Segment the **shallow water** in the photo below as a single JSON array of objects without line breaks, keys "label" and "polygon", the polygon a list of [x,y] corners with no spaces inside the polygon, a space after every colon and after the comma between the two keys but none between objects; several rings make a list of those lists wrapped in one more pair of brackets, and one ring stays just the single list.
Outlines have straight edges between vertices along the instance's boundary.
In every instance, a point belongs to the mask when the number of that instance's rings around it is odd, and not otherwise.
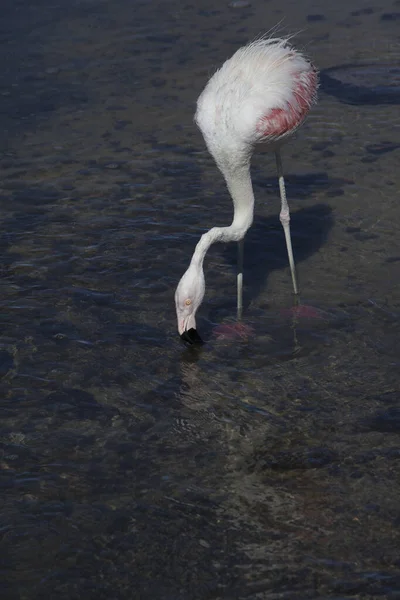
[{"label": "shallow water", "polygon": [[[201,233],[215,224],[229,224],[233,206],[193,120],[195,101],[210,73],[239,46],[280,21],[282,33],[299,31],[295,44],[306,49],[321,69],[349,65],[398,65],[398,1],[352,2],[273,0],[235,8],[205,0],[196,3],[103,1],[18,2],[7,4],[0,25],[1,274],[0,401],[0,592],[3,599],[219,599],[398,598],[400,593],[399,531],[399,350],[400,322],[398,220],[399,111],[397,102],[375,104],[322,90],[319,103],[296,137],[284,149],[294,246],[304,303],[317,309],[320,319],[291,318],[291,284],[280,220],[273,158],[260,151],[252,161],[257,214],[245,246],[245,323],[255,331],[253,337],[235,342],[213,336],[214,326],[231,322],[235,313],[235,246],[213,246],[206,263],[207,294],[197,324],[207,343],[200,349],[185,348],[176,335],[173,293]],[[368,79],[368,90],[382,84],[382,66],[375,82]],[[359,70],[352,76],[365,85]]]}]

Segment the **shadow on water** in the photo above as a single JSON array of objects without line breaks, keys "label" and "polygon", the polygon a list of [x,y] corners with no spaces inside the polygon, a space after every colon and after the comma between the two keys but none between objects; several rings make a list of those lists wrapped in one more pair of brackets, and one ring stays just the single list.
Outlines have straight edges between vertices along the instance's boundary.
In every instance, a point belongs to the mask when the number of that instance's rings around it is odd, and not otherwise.
[{"label": "shadow on water", "polygon": [[[253,299],[258,297],[259,293],[268,285],[268,275],[272,270],[288,269],[288,261],[286,245],[282,226],[277,218],[259,218],[246,237],[245,249],[246,290],[247,304],[249,300],[248,295]],[[295,259],[298,264],[310,257],[324,245],[334,222],[332,208],[324,203],[291,212],[291,228],[293,248]],[[292,286],[289,280],[287,285]]]},{"label": "shadow on water", "polygon": [[344,103],[358,105],[400,104],[400,64],[377,64],[369,65],[357,64],[342,65],[323,70],[320,74],[321,88],[324,92],[334,96]]},{"label": "shadow on water", "polygon": [[[293,209],[293,199],[306,198],[312,194],[322,190],[327,190],[328,195],[342,194],[341,186],[349,182],[331,179],[324,173],[317,173],[300,176],[291,176],[287,178],[287,191],[289,204],[291,208],[291,231],[295,262],[298,264],[306,260],[321,248],[325,243],[334,222],[332,207],[325,204],[319,204],[298,209]],[[254,223],[246,235],[244,260],[245,278],[244,306],[248,307],[249,303],[258,297],[261,291],[266,289],[268,282],[268,276],[273,270],[288,269],[288,258],[283,229],[279,220],[279,194],[276,188],[276,200],[277,212],[276,216],[264,217],[257,216],[257,207]],[[227,244],[222,251],[224,258],[235,273],[237,262],[237,253],[236,244]],[[211,316],[212,320],[220,316],[220,312],[226,309],[232,311],[235,305],[235,297],[231,301],[213,309]],[[269,178],[262,181],[256,177],[255,186],[266,186],[270,189],[276,187],[276,179]],[[291,283],[288,279],[288,286],[291,290]]]}]

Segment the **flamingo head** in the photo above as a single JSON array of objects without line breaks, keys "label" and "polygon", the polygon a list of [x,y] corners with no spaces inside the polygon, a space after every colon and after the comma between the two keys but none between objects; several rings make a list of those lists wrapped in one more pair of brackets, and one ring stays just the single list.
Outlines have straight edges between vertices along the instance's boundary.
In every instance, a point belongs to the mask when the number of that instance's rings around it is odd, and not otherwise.
[{"label": "flamingo head", "polygon": [[175,299],[178,329],[181,339],[189,344],[202,343],[202,341],[196,330],[196,313],[203,300],[205,289],[205,284],[204,275],[202,267],[191,264],[181,279],[175,293]]}]

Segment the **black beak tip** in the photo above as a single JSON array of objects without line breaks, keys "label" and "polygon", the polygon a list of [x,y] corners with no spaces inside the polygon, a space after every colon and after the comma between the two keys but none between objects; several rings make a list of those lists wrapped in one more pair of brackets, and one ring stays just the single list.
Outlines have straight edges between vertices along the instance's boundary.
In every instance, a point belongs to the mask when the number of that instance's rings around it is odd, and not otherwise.
[{"label": "black beak tip", "polygon": [[204,343],[203,341],[197,332],[197,330],[193,328],[192,328],[188,330],[187,330],[182,334],[181,335],[181,340],[190,345],[201,345]]}]

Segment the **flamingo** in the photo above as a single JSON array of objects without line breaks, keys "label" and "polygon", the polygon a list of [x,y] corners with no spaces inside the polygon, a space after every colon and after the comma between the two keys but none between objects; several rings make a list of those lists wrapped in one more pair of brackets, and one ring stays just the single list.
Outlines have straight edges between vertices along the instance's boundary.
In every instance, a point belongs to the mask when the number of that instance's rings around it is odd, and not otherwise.
[{"label": "flamingo", "polygon": [[275,155],[281,202],[280,220],[284,231],[295,298],[298,292],[290,229],[290,216],[285,187],[280,150],[281,144],[299,128],[317,98],[318,76],[316,68],[303,54],[292,47],[287,38],[267,38],[263,37],[252,42],[236,51],[209,80],[197,101],[195,120],[203,135],[207,147],[223,176],[233,201],[234,213],[232,224],[226,227],[214,227],[202,235],[195,249],[189,266],[179,282],[175,294],[175,299],[178,329],[181,339],[190,344],[203,343],[196,329],[196,313],[203,300],[205,292],[205,281],[203,267],[204,258],[211,245],[216,242],[238,242],[237,303],[237,315],[239,323],[242,317],[243,295],[243,246],[245,234],[253,222],[254,206],[254,197],[250,172],[251,157],[256,144],[264,143]]}]

